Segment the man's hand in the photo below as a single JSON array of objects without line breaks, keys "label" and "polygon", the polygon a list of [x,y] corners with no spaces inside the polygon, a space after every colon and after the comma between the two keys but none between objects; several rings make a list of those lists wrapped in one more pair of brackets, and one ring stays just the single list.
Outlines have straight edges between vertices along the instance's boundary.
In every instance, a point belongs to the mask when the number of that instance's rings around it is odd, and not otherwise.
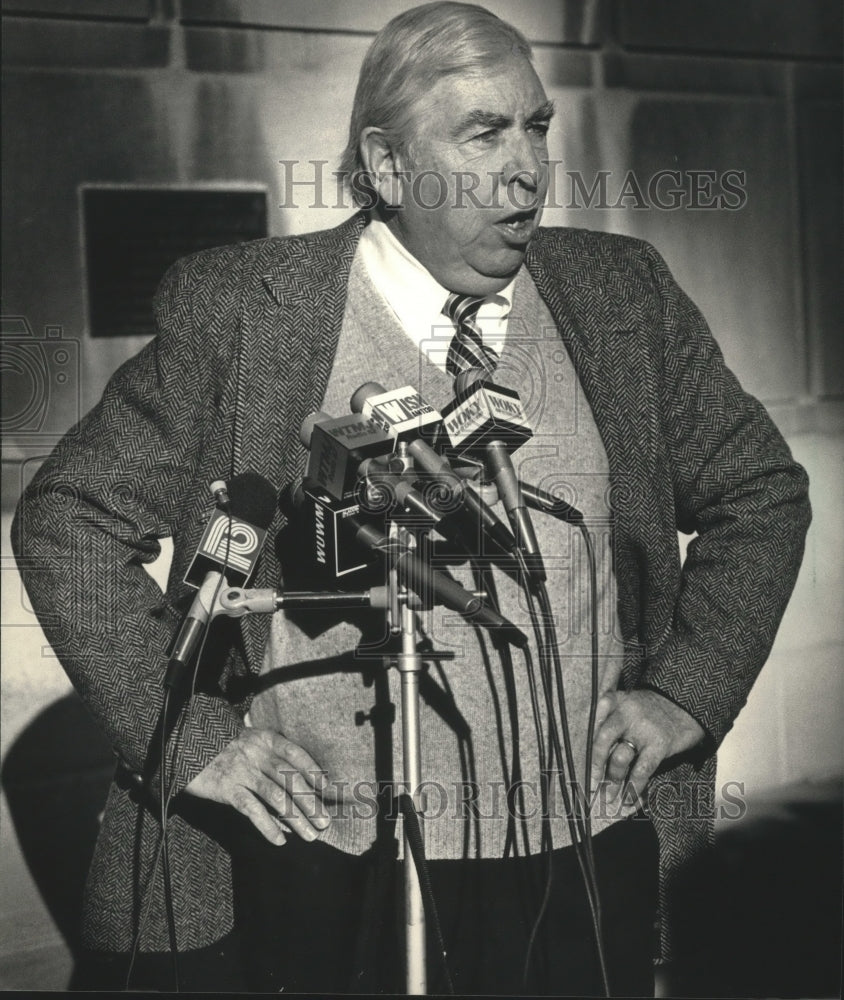
[{"label": "man's hand", "polygon": [[593,750],[591,785],[594,792],[605,779],[611,783],[605,802],[612,805],[623,790],[624,813],[633,813],[639,806],[647,783],[664,759],[694,747],[704,737],[704,731],[698,722],[684,710],[655,691],[647,690],[606,692],[598,702]]},{"label": "man's hand", "polygon": [[245,728],[216,758],[185,787],[184,792],[198,797],[230,805],[246,816],[266,839],[277,845],[286,843],[285,830],[294,832],[306,840],[312,840],[329,825],[330,819],[323,806],[323,799],[330,799],[326,774],[306,751],[278,733],[266,729]]}]

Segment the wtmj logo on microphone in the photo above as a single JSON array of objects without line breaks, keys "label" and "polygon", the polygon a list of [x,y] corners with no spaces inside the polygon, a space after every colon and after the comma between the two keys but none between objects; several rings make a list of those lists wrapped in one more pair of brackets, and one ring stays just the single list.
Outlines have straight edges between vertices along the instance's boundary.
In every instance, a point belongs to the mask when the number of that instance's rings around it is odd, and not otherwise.
[{"label": "wtmj logo on microphone", "polygon": [[236,517],[230,517],[222,511],[216,511],[207,525],[193,561],[185,577],[185,582],[198,586],[209,570],[224,570],[229,586],[243,585],[249,578],[256,564],[266,537],[266,531]]}]

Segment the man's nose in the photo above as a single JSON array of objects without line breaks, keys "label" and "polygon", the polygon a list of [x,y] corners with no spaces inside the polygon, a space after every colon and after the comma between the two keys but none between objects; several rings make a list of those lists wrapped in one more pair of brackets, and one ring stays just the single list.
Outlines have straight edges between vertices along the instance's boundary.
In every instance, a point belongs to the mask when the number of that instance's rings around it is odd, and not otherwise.
[{"label": "man's nose", "polygon": [[533,194],[539,190],[545,167],[544,161],[539,158],[538,151],[527,135],[516,136],[508,146],[506,163],[502,167],[502,182],[508,189],[512,186],[518,186]]}]

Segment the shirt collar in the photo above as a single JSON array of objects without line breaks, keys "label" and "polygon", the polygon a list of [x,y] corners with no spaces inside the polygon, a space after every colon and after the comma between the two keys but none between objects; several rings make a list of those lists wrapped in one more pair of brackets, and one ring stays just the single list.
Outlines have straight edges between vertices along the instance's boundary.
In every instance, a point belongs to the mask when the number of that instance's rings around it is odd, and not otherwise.
[{"label": "shirt collar", "polygon": [[[372,282],[384,298],[408,336],[423,350],[425,343],[443,337],[452,338],[453,326],[442,310],[449,293],[395,236],[384,222],[373,220],[363,231],[359,249]],[[477,314],[477,321],[487,345],[500,353],[503,346],[506,324],[512,304],[514,280],[499,292],[486,297]],[[431,355],[431,360],[440,367],[439,359]]]}]

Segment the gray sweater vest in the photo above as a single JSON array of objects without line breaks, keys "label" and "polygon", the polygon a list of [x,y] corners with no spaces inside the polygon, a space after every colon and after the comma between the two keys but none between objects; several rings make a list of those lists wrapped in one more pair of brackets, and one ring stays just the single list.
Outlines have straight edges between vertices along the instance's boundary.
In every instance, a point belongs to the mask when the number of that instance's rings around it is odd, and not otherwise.
[{"label": "gray sweater vest", "polygon": [[[510,832],[519,854],[539,852],[542,814],[541,764],[555,772],[554,759],[541,754],[548,741],[547,719],[538,678],[541,740],[537,738],[529,674],[522,654],[514,649],[512,676],[486,635],[479,634],[453,612],[438,608],[420,615],[422,629],[435,649],[452,655],[430,666],[423,681],[422,742],[426,848],[429,858],[501,857]],[[250,709],[250,724],[275,729],[305,748],[327,772],[336,800],[325,805],[333,820],[320,839],[346,852],[362,853],[375,841],[376,784],[402,781],[399,674],[355,653],[364,627],[356,618],[329,621],[315,612],[298,614],[276,613],[264,663],[263,688]],[[524,268],[517,279],[506,344],[495,380],[518,391],[535,435],[513,455],[520,478],[568,500],[586,515],[598,560],[600,691],[615,688],[622,661],[611,554],[609,480],[606,454],[572,365],[551,318]],[[358,259],[354,259],[339,347],[322,408],[334,417],[349,413],[349,396],[365,381],[377,381],[389,388],[412,384],[438,409],[452,398],[451,380],[415,350]],[[562,664],[565,699],[578,783],[584,785],[585,742],[591,685],[589,585],[584,548],[578,530],[535,512],[533,521],[546,566]],[[502,613],[532,637],[529,613],[517,582],[501,568],[492,571]],[[555,847],[571,843],[557,781],[545,778],[551,793],[547,810]],[[376,754],[376,703],[385,700],[386,687],[397,718]],[[468,587],[478,586],[468,565],[446,560],[436,564]],[[593,812],[593,830],[598,833],[614,817]],[[452,336],[445,319],[440,337]],[[532,641],[534,668],[538,675],[538,657]]]}]

